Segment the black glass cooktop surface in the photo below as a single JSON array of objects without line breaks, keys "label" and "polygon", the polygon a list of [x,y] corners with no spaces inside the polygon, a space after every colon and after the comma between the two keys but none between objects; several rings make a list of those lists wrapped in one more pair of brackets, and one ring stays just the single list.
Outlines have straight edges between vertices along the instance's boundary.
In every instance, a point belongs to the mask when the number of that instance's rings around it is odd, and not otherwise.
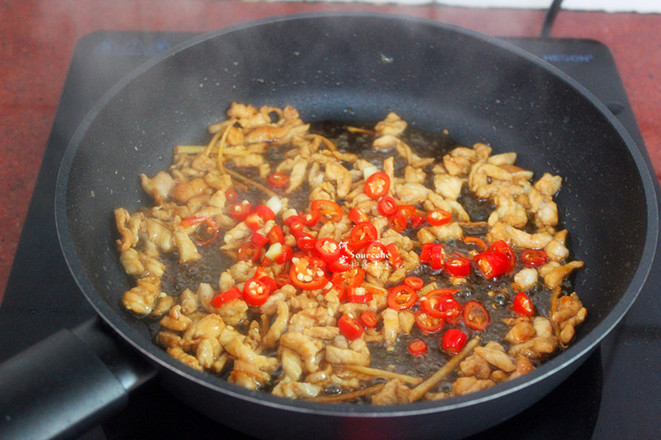
[{"label": "black glass cooktop surface", "polygon": [[[78,124],[97,99],[122,76],[150,57],[188,38],[193,34],[109,31],[91,34],[81,39],[76,46],[8,283],[0,313],[0,332],[4,341],[0,346],[0,362],[62,328],[72,328],[92,317],[94,312],[78,290],[61,253],[56,233],[53,202],[57,172],[65,149]],[[528,439],[657,439],[661,431],[661,383],[657,369],[661,362],[661,302],[656,296],[661,283],[661,260],[658,256],[647,284],[633,308],[618,327],[573,375],[537,404],[515,417],[475,437],[481,439],[511,438]],[[154,380],[132,392],[127,406],[119,413],[79,438],[86,439],[125,439],[202,438],[243,439],[247,437],[201,415],[173,398]],[[647,157],[644,145],[615,64],[608,48],[595,41],[566,39],[508,39],[514,43],[557,66],[579,81],[607,105],[629,131]]]}]

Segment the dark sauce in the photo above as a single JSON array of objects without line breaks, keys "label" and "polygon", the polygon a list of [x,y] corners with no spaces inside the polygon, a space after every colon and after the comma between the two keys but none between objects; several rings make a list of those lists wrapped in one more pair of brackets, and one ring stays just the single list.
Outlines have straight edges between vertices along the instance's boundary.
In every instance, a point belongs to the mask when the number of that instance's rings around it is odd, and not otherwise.
[{"label": "dark sauce", "polygon": [[220,250],[218,246],[210,245],[212,246],[198,246],[198,252],[202,255],[201,259],[182,265],[178,263],[178,255],[176,251],[169,255],[164,261],[166,264],[166,271],[162,279],[162,290],[171,295],[177,296],[186,289],[196,292],[200,283],[207,283],[212,285],[217,285],[221,273],[225,271],[228,267],[235,263],[234,259],[228,256]]},{"label": "dark sauce", "polygon": [[[392,151],[380,151],[371,147],[375,137],[371,132],[375,124],[371,122],[322,121],[311,123],[310,128],[311,132],[324,136],[332,140],[340,151],[357,154],[362,159],[381,167],[385,158],[394,156],[395,174],[400,175],[402,170],[406,165],[404,159]],[[414,127],[409,126],[400,138],[419,155],[425,157],[436,157],[440,158],[445,154],[460,145],[447,132],[435,133],[425,132]],[[349,128],[357,128],[362,130],[354,131]]]}]

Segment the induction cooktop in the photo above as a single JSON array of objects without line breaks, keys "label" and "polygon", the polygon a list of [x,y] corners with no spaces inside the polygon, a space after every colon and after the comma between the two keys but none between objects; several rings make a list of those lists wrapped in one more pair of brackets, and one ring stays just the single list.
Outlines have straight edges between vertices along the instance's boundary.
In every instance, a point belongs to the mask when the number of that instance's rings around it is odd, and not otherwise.
[{"label": "induction cooktop", "polygon": [[[87,35],[77,42],[20,240],[0,311],[0,333],[6,343],[0,344],[0,362],[62,328],[72,328],[92,318],[94,312],[76,286],[61,253],[56,232],[53,203],[57,173],[65,149],[77,126],[98,98],[125,74],[149,58],[193,36],[189,33],[159,32],[105,31]],[[661,258],[657,257],[646,285],[632,309],[620,324],[567,380],[536,404],[520,414],[474,437],[481,439],[499,439],[504,437],[520,439],[656,439],[661,431],[661,383],[657,369],[661,362],[661,303],[656,295],[661,283]],[[131,392],[128,404],[117,414],[78,438],[86,440],[192,438],[246,439],[250,438],[191,410],[162,388],[156,379]],[[563,70],[594,93],[622,123],[647,158],[646,150],[612,55],[607,47],[594,40],[541,38],[505,39],[527,50]]]}]

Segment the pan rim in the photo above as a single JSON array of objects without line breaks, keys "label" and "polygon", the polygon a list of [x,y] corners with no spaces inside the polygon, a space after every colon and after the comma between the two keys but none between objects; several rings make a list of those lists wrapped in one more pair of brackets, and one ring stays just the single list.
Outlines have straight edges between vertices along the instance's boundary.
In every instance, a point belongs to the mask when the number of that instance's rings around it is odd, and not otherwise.
[{"label": "pan rim", "polygon": [[[113,86],[92,108],[76,131],[67,147],[58,175],[55,199],[55,214],[58,236],[65,259],[80,289],[100,317],[128,343],[161,367],[215,391],[237,398],[277,408],[296,412],[348,417],[387,417],[408,416],[451,411],[509,395],[521,389],[542,381],[566,368],[580,366],[576,359],[585,359],[624,317],[643,287],[651,269],[659,236],[659,212],[654,180],[644,157],[627,131],[610,111],[582,85],[549,63],[505,41],[452,25],[429,19],[388,13],[335,11],[337,12],[289,14],[248,21],[196,36],[147,61]],[[208,40],[247,28],[294,20],[327,19],[329,18],[358,17],[409,21],[420,25],[443,28],[499,47],[547,70],[583,95],[607,120],[622,138],[639,172],[645,191],[645,199],[648,205],[646,238],[639,265],[622,297],[614,307],[590,333],[594,337],[585,337],[528,375],[480,392],[433,402],[419,402],[378,407],[347,404],[330,405],[283,398],[258,391],[248,390],[206,373],[198,372],[175,361],[157,347],[146,347],[139,336],[118,313],[96,294],[92,282],[82,275],[82,265],[73,248],[66,211],[68,179],[73,159],[85,136],[88,127],[109,102],[123,89],[142,74],[163,61],[190,47]]]}]

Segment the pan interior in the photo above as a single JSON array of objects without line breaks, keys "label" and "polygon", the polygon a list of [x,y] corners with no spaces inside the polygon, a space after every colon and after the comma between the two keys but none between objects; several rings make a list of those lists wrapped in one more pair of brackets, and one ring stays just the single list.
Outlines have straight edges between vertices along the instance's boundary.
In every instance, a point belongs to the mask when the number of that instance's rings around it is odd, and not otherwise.
[{"label": "pan interior", "polygon": [[332,15],[303,19],[281,19],[217,32],[171,53],[126,80],[105,97],[86,120],[69,148],[58,184],[58,227],[68,262],[84,293],[107,320],[149,352],[154,350],[144,325],[124,312],[118,302],[129,285],[117,259],[112,209],[122,206],[131,211],[151,202],[139,185],[139,173],[153,175],[169,166],[175,144],[207,143],[206,126],[222,118],[231,101],[263,105],[291,105],[300,110],[302,120],[380,120],[391,110],[417,127],[436,132],[447,128],[460,143],[488,142],[496,152],[517,151],[519,164],[536,172],[536,178],[546,171],[563,176],[563,187],[558,197],[562,221],[570,233],[570,246],[576,258],[586,261],[586,268],[577,275],[574,285],[589,311],[589,318],[577,334],[577,341],[598,336],[591,332],[606,320],[621,301],[634,301],[629,287],[641,265],[649,232],[648,218],[649,198],[638,162],[618,129],[589,99],[548,68],[503,45],[451,27],[398,17],[351,15],[338,17]]}]

